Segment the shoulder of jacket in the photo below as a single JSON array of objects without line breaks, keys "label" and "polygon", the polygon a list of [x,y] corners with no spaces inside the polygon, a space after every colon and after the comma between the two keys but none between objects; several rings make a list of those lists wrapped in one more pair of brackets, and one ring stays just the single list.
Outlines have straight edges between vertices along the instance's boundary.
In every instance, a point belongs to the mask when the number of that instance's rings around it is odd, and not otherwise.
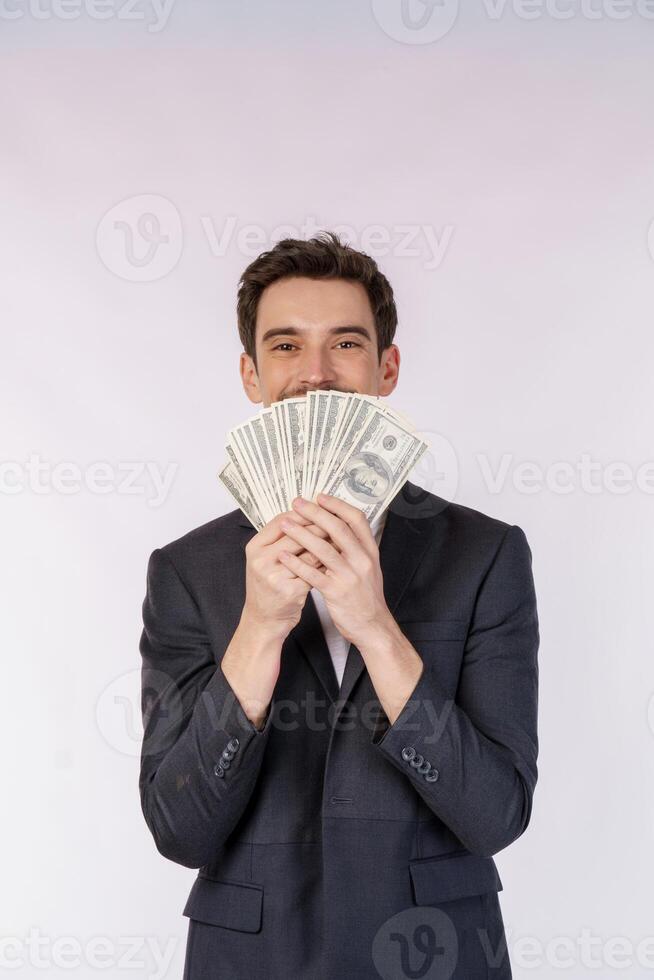
[{"label": "shoulder of jacket", "polygon": [[243,538],[243,528],[239,525],[239,521],[242,517],[242,512],[238,508],[228,513],[196,527],[158,548],[176,566],[184,564],[189,560],[196,561],[209,554],[228,551],[232,548],[238,548],[242,546]]},{"label": "shoulder of jacket", "polygon": [[[414,500],[419,500],[419,507],[427,516],[431,510],[435,520],[443,522],[448,536],[454,541],[455,545],[469,550],[496,551],[515,525],[477,509],[455,501],[450,501],[422,488],[411,484],[411,491]],[[420,490],[423,495],[420,500]]]}]

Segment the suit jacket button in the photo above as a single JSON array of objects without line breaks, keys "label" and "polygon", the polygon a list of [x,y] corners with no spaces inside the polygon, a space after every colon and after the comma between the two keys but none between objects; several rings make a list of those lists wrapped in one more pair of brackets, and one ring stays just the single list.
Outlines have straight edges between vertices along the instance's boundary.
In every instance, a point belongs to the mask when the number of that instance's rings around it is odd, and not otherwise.
[{"label": "suit jacket button", "polygon": [[230,739],[227,747],[230,751],[235,752],[238,748],[240,744],[239,740],[236,736]]},{"label": "suit jacket button", "polygon": [[439,771],[433,767],[429,772],[426,773],[424,778],[428,782],[435,782],[439,777]]},{"label": "suit jacket button", "polygon": [[227,769],[231,766],[231,762],[229,758],[222,758],[220,764],[224,771],[225,770]]},{"label": "suit jacket button", "polygon": [[428,773],[431,769],[431,763],[425,759],[421,765],[417,767],[417,771],[423,775]]},{"label": "suit jacket button", "polygon": [[225,749],[222,753],[221,758],[224,760],[230,760],[233,758],[235,753],[229,750],[230,749]]},{"label": "suit jacket button", "polygon": [[217,764],[214,768],[214,774],[218,777],[223,778],[225,774],[225,770],[221,764]]},{"label": "suit jacket button", "polygon": [[414,747],[409,746],[403,748],[401,754],[404,761],[410,762],[416,755],[416,751]]},{"label": "suit jacket button", "polygon": [[410,762],[410,765],[416,769],[422,765],[424,758],[421,754],[417,754]]}]

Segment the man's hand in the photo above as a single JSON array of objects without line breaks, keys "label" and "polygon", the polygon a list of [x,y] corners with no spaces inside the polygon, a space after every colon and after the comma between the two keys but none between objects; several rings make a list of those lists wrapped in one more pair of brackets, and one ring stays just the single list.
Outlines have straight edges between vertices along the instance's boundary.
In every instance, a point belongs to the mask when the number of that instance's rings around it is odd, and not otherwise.
[{"label": "man's hand", "polygon": [[293,550],[281,544],[277,555],[279,563],[310,587],[317,587],[322,593],[335,626],[346,640],[359,646],[375,630],[392,618],[385,601],[378,547],[366,517],[359,509],[335,497],[319,494],[316,503],[295,497],[293,509],[325,532],[325,536],[317,536],[300,524],[289,519],[287,515],[280,515],[280,529],[299,546],[304,547],[324,568],[320,568],[302,562]]},{"label": "man's hand", "polygon": [[284,533],[281,522],[286,521],[294,527],[302,526],[311,539],[327,537],[327,532],[296,513],[289,511],[278,515],[266,524],[264,528],[249,540],[245,547],[246,561],[246,594],[243,615],[254,626],[269,630],[271,635],[283,640],[299,620],[310,585],[278,561],[280,551],[289,549],[303,566],[317,567],[320,563],[317,557]]},{"label": "man's hand", "polygon": [[246,544],[246,597],[239,624],[223,657],[220,667],[249,719],[258,728],[263,728],[281,664],[281,650],[284,639],[300,618],[310,585],[283,566],[277,558],[282,548],[292,549],[301,567],[318,566],[319,560],[285,535],[280,525],[283,518],[303,527],[312,538],[325,537],[327,532],[291,511],[275,517]]},{"label": "man's hand", "polygon": [[313,536],[304,526],[289,524],[282,518],[281,526],[292,539],[302,545],[322,563],[324,570],[309,566],[293,554],[280,552],[279,561],[310,585],[319,589],[324,597],[335,625],[341,634],[359,649],[380,702],[391,724],[397,719],[421,676],[424,668],[423,660],[404,635],[389,610],[385,600],[378,548],[367,519],[361,511],[336,497],[319,494],[316,503],[295,498],[293,507],[328,533],[328,540]]}]

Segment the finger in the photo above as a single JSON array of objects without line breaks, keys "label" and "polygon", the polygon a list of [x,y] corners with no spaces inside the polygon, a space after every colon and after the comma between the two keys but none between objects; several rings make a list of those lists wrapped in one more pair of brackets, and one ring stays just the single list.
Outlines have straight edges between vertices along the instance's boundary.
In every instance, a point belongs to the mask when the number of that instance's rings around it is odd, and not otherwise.
[{"label": "finger", "polygon": [[290,549],[281,549],[284,550],[289,550],[293,554],[294,554],[303,561],[312,566],[318,568],[324,567],[319,558],[305,550],[299,552],[295,552]]},{"label": "finger", "polygon": [[[282,536],[271,545],[268,546],[267,554],[273,562],[277,560],[280,551],[284,549],[288,550],[295,554],[299,554],[306,550],[304,546],[291,537],[284,531],[282,531]],[[327,537],[327,531],[312,524],[306,524],[306,531],[325,540]]]},{"label": "finger", "polygon": [[[368,520],[364,512],[345,501],[334,496],[320,493],[316,498],[319,505],[340,518],[344,523],[348,525],[352,532],[363,546],[373,552],[378,548]],[[312,514],[307,513],[307,517],[312,518]]]},{"label": "finger", "polygon": [[287,535],[293,540],[297,542],[314,555],[328,568],[335,571],[343,564],[343,557],[335,547],[330,542],[315,535],[307,529],[298,525],[292,526],[290,522],[281,524]]},{"label": "finger", "polygon": [[[320,504],[312,501],[306,501],[302,498],[295,498],[292,504],[299,512],[327,531],[330,538],[339,549],[351,562],[355,561],[361,550],[362,544],[355,533],[341,517],[332,513]],[[366,521],[361,511],[356,512]]]},{"label": "finger", "polygon": [[300,578],[312,587],[320,589],[324,589],[328,582],[325,572],[309,566],[296,556],[286,551],[282,551],[279,557],[281,563]]},{"label": "finger", "polygon": [[299,514],[298,512],[290,510],[280,513],[270,520],[257,534],[255,540],[262,545],[268,545],[277,541],[282,537],[284,533],[280,526],[283,519],[290,519],[301,525],[307,525],[311,524],[311,520]]}]

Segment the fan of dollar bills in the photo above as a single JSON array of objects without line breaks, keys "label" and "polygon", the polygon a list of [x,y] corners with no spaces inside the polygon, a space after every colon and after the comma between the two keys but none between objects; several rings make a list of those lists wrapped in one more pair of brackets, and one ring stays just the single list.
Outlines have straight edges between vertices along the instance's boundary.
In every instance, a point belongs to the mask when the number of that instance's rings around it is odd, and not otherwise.
[{"label": "fan of dollar bills", "polygon": [[297,495],[313,501],[320,492],[338,497],[359,508],[371,522],[384,510],[406,481],[409,473],[430,444],[417,434],[411,422],[396,410],[390,408],[377,396],[333,390],[310,390],[305,397],[290,398],[276,402],[228,432],[225,448],[228,458],[218,476],[257,531],[278,514],[292,509],[292,501]]}]

